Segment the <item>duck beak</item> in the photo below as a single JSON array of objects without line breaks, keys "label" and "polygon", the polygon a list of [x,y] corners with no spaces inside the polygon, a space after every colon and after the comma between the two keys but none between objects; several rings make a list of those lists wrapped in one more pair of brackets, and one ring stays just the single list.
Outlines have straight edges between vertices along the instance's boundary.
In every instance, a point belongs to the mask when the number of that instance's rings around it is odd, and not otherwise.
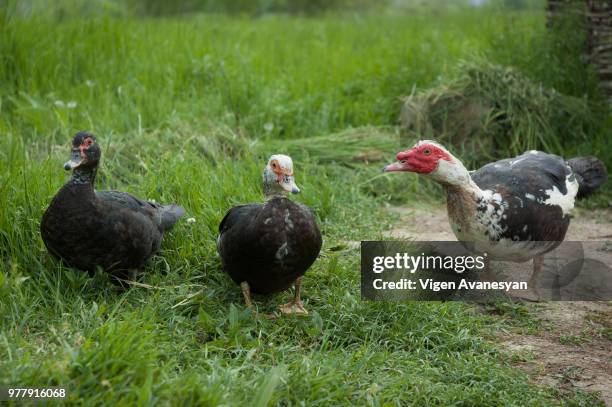
[{"label": "duck beak", "polygon": [[383,172],[390,172],[407,171],[411,171],[414,169],[406,162],[401,162],[399,161],[394,163],[390,164],[385,167],[384,166]]},{"label": "duck beak", "polygon": [[67,171],[72,170],[78,167],[83,161],[81,157],[80,152],[77,148],[76,150],[73,150],[71,155],[71,159],[64,164],[64,169]]},{"label": "duck beak", "polygon": [[383,172],[411,172],[415,171],[415,167],[409,163],[410,158],[412,158],[412,150],[397,153],[397,162],[387,165],[383,170]]},{"label": "duck beak", "polygon": [[282,188],[288,192],[292,192],[290,193],[296,194],[300,192],[300,190],[296,184],[293,176],[286,176],[284,180],[281,183]]}]

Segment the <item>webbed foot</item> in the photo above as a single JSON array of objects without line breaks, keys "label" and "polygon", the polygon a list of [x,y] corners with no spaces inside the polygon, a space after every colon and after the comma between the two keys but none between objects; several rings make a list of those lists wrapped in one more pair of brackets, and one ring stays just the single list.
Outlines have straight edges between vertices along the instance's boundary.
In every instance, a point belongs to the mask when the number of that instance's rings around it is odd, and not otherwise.
[{"label": "webbed foot", "polygon": [[308,315],[308,313],[303,304],[300,297],[301,289],[301,281],[302,277],[298,277],[294,283],[295,289],[294,296],[293,300],[288,303],[279,306],[280,311],[284,314]]},{"label": "webbed foot", "polygon": [[280,311],[284,314],[289,314],[304,315],[304,316],[308,315],[308,311],[305,309],[303,304],[301,300],[297,300],[299,301],[292,301],[285,304],[279,305],[279,307]]}]

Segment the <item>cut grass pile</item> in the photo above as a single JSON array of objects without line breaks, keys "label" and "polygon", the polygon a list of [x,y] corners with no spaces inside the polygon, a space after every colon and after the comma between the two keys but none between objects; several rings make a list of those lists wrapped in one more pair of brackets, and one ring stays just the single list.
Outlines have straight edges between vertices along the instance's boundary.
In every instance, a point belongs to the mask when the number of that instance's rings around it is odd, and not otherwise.
[{"label": "cut grass pile", "polygon": [[461,156],[470,157],[471,163],[483,164],[498,157],[513,156],[532,149],[536,149],[562,155],[570,151],[570,145],[575,146],[591,140],[591,145],[604,145],[603,140],[599,139],[601,122],[596,120],[593,109],[598,109],[597,105],[585,98],[567,96],[530,79],[514,68],[492,64],[485,61],[461,62],[456,69],[456,79],[406,97],[401,111],[401,124],[403,133],[411,138],[418,136],[443,141],[457,149],[462,148]]}]

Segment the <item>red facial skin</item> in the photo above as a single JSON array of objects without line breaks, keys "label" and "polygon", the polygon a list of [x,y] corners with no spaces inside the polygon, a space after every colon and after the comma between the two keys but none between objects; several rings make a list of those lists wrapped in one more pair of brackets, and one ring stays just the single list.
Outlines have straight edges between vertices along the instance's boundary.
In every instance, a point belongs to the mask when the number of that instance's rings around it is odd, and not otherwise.
[{"label": "red facial skin", "polygon": [[286,176],[292,176],[293,174],[292,170],[283,169],[280,165],[277,160],[273,160],[271,163],[272,171],[276,174],[278,182],[281,182],[284,178]]},{"label": "red facial skin", "polygon": [[80,154],[82,158],[86,158],[86,156],[84,152],[84,150],[86,150],[93,144],[93,140],[91,137],[87,137],[79,147],[80,151]]},{"label": "red facial skin", "polygon": [[426,144],[417,145],[408,151],[400,152],[397,155],[398,162],[388,165],[384,170],[385,172],[400,171],[408,171],[423,174],[429,174],[437,168],[439,160],[452,161],[451,156],[442,149],[433,144],[426,143]]}]

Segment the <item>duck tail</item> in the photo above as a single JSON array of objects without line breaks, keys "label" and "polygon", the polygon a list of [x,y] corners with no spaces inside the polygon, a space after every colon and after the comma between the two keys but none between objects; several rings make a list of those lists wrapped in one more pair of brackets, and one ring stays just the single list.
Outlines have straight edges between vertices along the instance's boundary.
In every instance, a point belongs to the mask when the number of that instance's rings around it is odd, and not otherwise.
[{"label": "duck tail", "polygon": [[603,162],[592,156],[580,157],[570,159],[568,162],[574,173],[578,182],[579,186],[577,197],[579,199],[587,197],[591,195],[603,184],[607,181],[608,177],[606,168]]},{"label": "duck tail", "polygon": [[173,205],[165,205],[160,208],[161,212],[161,226],[164,231],[170,230],[182,216],[184,216],[185,212],[184,208],[180,206],[172,204]]}]

